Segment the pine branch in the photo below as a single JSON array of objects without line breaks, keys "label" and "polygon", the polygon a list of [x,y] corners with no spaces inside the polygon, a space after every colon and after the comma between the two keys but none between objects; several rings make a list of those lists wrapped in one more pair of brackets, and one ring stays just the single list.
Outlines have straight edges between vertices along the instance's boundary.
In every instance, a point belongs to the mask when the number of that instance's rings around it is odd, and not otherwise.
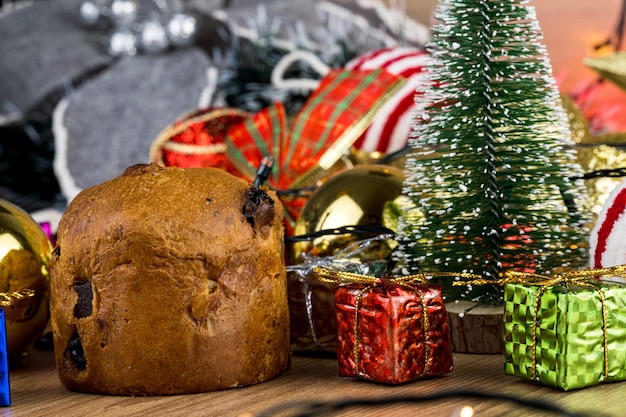
[{"label": "pine branch", "polygon": [[[591,216],[578,212],[579,202],[586,195],[582,181],[571,180],[582,172],[575,162],[567,118],[562,106],[545,47],[540,42],[540,31],[534,9],[519,0],[441,1],[435,13],[439,23],[433,27],[433,36],[428,48],[433,59],[426,67],[431,79],[423,95],[417,95],[418,107],[425,108],[419,124],[416,119],[410,144],[412,150],[407,156],[404,192],[410,202],[405,214],[400,220],[401,261],[411,273],[417,270],[476,273],[488,278],[497,278],[504,269],[527,270],[542,272],[584,263],[586,240],[585,231]],[[500,302],[501,288],[488,286],[477,288],[454,287],[447,281],[442,283],[449,298]]]}]

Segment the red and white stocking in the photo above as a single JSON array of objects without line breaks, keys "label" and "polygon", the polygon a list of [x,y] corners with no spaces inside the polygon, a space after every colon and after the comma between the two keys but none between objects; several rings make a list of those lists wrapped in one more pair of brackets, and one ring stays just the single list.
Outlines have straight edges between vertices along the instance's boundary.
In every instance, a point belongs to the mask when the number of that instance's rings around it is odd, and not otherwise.
[{"label": "red and white stocking", "polygon": [[624,180],[614,189],[605,203],[598,217],[597,222],[592,231],[590,237],[590,266],[593,268],[604,268],[619,265],[626,264],[626,180]]}]

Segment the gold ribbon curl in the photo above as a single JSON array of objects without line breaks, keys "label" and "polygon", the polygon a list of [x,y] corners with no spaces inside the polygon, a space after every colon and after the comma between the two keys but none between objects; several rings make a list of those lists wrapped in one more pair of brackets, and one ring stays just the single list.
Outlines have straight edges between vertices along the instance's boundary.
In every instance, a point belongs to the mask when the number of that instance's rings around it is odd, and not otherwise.
[{"label": "gold ribbon curl", "polygon": [[623,277],[626,278],[626,265],[618,265],[613,267],[590,269],[576,270],[558,274],[539,274],[507,270],[502,273],[502,278],[498,279],[485,279],[480,276],[473,274],[458,274],[448,273],[449,276],[457,276],[462,277],[470,275],[470,280],[453,282],[452,286],[471,285],[489,285],[522,284],[544,286],[567,285],[577,285],[586,283],[601,276]]},{"label": "gold ribbon curl", "polygon": [[[345,283],[356,283],[366,285],[374,285],[381,282],[383,278],[369,276],[365,275],[342,271],[337,271],[322,267],[313,267],[313,275],[322,282],[338,284]],[[416,274],[397,277],[384,278],[389,281],[398,284],[415,283],[422,284],[430,284],[428,277],[458,277],[464,279],[477,281],[482,279],[480,275],[469,273],[441,272],[426,272]],[[469,283],[470,281],[465,281]]]},{"label": "gold ribbon curl", "polygon": [[36,293],[35,290],[29,289],[21,289],[21,290],[10,292],[0,292],[0,307],[5,308],[11,308],[22,303],[28,301],[29,303],[31,299],[35,297]]}]

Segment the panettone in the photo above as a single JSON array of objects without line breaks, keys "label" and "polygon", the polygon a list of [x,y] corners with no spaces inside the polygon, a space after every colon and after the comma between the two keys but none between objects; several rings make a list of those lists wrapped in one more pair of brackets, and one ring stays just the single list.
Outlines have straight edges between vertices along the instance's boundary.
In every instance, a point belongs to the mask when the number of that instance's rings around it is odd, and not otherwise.
[{"label": "panettone", "polygon": [[287,368],[289,361],[289,328],[283,236],[283,208],[273,191],[256,187],[224,171],[213,168],[185,169],[152,165],[138,165],[129,168],[119,177],[82,191],[70,203],[60,222],[51,268],[51,316],[56,362],[61,381],[69,390],[120,395],[159,395],[204,392],[255,384],[275,377]]}]

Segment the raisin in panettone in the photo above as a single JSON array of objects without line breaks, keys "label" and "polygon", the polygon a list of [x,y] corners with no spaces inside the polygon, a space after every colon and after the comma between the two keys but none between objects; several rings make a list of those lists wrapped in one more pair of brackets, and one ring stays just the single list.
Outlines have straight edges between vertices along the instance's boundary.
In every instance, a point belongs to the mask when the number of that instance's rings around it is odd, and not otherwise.
[{"label": "raisin in panettone", "polygon": [[270,190],[256,187],[224,171],[213,168],[186,169],[161,167],[156,165],[137,165],[127,169],[123,175],[81,192],[70,203],[60,222],[51,270],[51,318],[57,367],[61,381],[69,390],[120,395],[157,395],[205,392],[255,384],[275,377],[287,368],[289,361],[289,329],[283,237],[283,209],[276,195]]}]

